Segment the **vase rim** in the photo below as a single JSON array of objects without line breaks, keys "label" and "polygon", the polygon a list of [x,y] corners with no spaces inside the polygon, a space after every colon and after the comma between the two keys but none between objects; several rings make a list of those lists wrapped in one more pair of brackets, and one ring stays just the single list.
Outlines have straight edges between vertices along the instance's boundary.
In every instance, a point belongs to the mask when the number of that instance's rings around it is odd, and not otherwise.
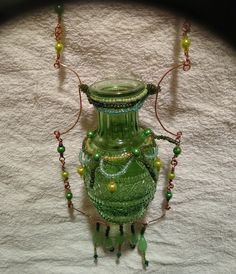
[{"label": "vase rim", "polygon": [[132,102],[137,100],[137,98],[142,99],[147,93],[146,87],[145,83],[139,80],[138,80],[122,78],[120,79],[108,79],[96,82],[89,87],[89,94],[93,100],[97,101],[98,102],[109,102],[113,103],[124,102]]}]

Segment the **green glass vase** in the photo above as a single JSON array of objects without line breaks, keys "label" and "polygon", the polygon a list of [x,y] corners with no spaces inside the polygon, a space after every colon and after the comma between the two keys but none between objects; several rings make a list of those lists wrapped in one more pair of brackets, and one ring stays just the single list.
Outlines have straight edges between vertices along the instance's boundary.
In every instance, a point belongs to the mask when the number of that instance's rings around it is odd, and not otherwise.
[{"label": "green glass vase", "polygon": [[80,160],[84,169],[83,176],[86,189],[89,197],[101,216],[110,223],[121,224],[132,222],[142,217],[155,194],[158,172],[154,165],[155,158],[157,157],[157,147],[151,130],[147,128],[142,128],[139,124],[139,117],[138,113],[148,95],[153,94],[153,86],[147,85],[140,81],[127,79],[120,79],[118,80],[107,80],[98,82],[92,85],[85,90],[89,101],[96,108],[98,121],[96,130],[88,131],[87,136],[84,140],[82,149],[80,153]]}]

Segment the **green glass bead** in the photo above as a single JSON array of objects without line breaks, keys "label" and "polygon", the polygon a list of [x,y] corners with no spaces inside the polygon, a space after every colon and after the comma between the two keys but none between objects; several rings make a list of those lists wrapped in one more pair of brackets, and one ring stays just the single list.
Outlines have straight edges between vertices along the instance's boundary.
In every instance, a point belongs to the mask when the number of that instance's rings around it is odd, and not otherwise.
[{"label": "green glass bead", "polygon": [[137,157],[140,156],[141,152],[140,153],[140,149],[136,148],[133,148],[132,151],[132,153],[135,154],[133,155]]},{"label": "green glass bead", "polygon": [[152,130],[150,128],[146,128],[143,132],[144,136],[146,136],[147,137],[152,135]]},{"label": "green glass bead", "polygon": [[111,238],[109,237],[105,237],[104,242],[104,247],[109,250],[113,250],[113,242]]},{"label": "green glass bead", "polygon": [[124,241],[125,240],[124,235],[119,235],[121,234],[117,235],[116,240],[116,244],[121,245]]},{"label": "green glass bead", "polygon": [[178,145],[174,147],[173,152],[177,157],[181,152],[182,151],[179,145]]},{"label": "green glass bead", "polygon": [[136,234],[132,234],[130,237],[130,241],[131,245],[135,245],[134,246],[137,244],[138,240],[138,236]]},{"label": "green glass bead", "polygon": [[62,177],[65,179],[69,177],[69,173],[67,171],[63,171],[62,173]]},{"label": "green glass bead", "polygon": [[99,231],[95,231],[92,238],[94,245],[99,246],[97,245],[101,245],[102,241],[102,236],[100,232]]},{"label": "green glass bead", "polygon": [[66,192],[66,198],[67,200],[71,200],[73,197],[73,196],[72,192]]},{"label": "green glass bead", "polygon": [[172,192],[168,191],[167,191],[165,195],[168,202],[172,197]]},{"label": "green glass bead", "polygon": [[58,4],[55,6],[55,11],[60,17],[64,12],[64,7],[62,3]]},{"label": "green glass bead", "polygon": [[56,42],[55,47],[56,52],[59,54],[60,54],[64,47],[62,43],[60,42]]},{"label": "green glass bead", "polygon": [[142,237],[141,235],[138,243],[138,248],[140,252],[146,252],[147,247],[147,243],[145,238],[142,234]]},{"label": "green glass bead", "polygon": [[95,135],[96,134],[92,131],[88,131],[87,134],[88,139],[89,138],[93,138]]},{"label": "green glass bead", "polygon": [[93,159],[96,161],[99,161],[101,157],[102,156],[98,153],[96,153],[93,155]]},{"label": "green glass bead", "polygon": [[186,51],[189,49],[191,42],[191,40],[186,36],[181,39],[181,44],[182,48]]},{"label": "green glass bead", "polygon": [[63,146],[58,146],[57,150],[59,154],[60,153],[64,153],[65,151],[65,147]]},{"label": "green glass bead", "polygon": [[168,179],[172,180],[175,179],[175,175],[176,176],[174,172],[169,172],[168,175]]}]

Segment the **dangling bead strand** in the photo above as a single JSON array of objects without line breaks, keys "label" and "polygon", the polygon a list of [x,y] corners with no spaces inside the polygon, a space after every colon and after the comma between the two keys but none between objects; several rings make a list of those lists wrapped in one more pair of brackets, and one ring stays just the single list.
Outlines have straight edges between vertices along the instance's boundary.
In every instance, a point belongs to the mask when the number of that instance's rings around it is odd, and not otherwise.
[{"label": "dangling bead strand", "polygon": [[105,233],[104,246],[104,247],[110,251],[113,252],[114,250],[114,248],[112,240],[109,236],[110,229],[110,225],[109,227],[108,225]]},{"label": "dangling bead strand", "polygon": [[143,225],[143,226],[140,233],[140,238],[138,242],[138,249],[142,255],[142,259],[144,267],[147,267],[149,263],[147,259],[146,261],[146,256],[147,244],[146,240],[144,236],[144,234],[146,229],[146,225]]},{"label": "dangling bead strand", "polygon": [[117,258],[118,260],[121,256],[121,248],[124,241],[124,234],[123,225],[120,225],[119,229],[120,233],[117,237],[116,241],[118,245]]},{"label": "dangling bead strand", "polygon": [[65,196],[67,200],[68,206],[68,208],[73,208],[72,197],[73,199],[73,194],[72,194],[69,182],[69,174],[65,167],[65,159],[64,154],[65,150],[65,146],[63,145],[63,141],[61,137],[60,137],[61,135],[59,131],[55,131],[54,134],[59,143],[57,148],[57,152],[60,154],[59,159],[59,160],[61,163],[61,175],[63,179],[65,191]]},{"label": "dangling bead strand", "polygon": [[131,234],[129,242],[130,240],[130,246],[133,250],[135,248],[138,241],[138,238],[135,232],[135,229],[134,224],[131,224]]},{"label": "dangling bead strand", "polygon": [[171,208],[169,204],[169,202],[173,195],[172,193],[172,189],[174,188],[173,180],[174,180],[176,176],[175,173],[175,167],[176,167],[178,163],[177,158],[180,155],[181,151],[180,142],[182,134],[183,133],[179,132],[177,134],[176,141],[177,143],[173,150],[174,155],[172,158],[170,165],[171,165],[170,170],[168,174],[168,182],[167,189],[165,195],[166,203],[165,207],[167,211],[168,210]]},{"label": "dangling bead strand", "polygon": [[60,3],[56,5],[55,10],[58,16],[58,20],[57,25],[55,28],[55,38],[56,42],[55,45],[56,55],[56,59],[54,65],[55,68],[59,68],[60,67],[60,63],[61,53],[64,47],[63,43],[62,42],[62,25],[61,27],[62,16],[64,12],[64,7],[62,3]]},{"label": "dangling bead strand", "polygon": [[96,224],[96,229],[93,235],[94,252],[94,261],[97,262],[98,257],[97,252],[97,248],[100,244],[101,243],[100,228],[100,224],[98,221]]},{"label": "dangling bead strand", "polygon": [[185,21],[182,28],[183,32],[181,41],[181,45],[184,51],[185,59],[183,63],[183,69],[184,71],[188,71],[191,67],[191,62],[189,56],[189,48],[191,44],[191,41],[189,37],[188,36],[188,32],[189,34],[191,30],[191,26],[189,22]]}]

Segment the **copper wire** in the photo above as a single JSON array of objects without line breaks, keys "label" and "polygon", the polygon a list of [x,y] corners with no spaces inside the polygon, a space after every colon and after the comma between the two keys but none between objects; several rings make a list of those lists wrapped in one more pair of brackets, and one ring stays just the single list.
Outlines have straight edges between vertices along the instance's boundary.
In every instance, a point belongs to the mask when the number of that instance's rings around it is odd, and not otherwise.
[{"label": "copper wire", "polygon": [[[182,63],[175,65],[165,72],[159,81],[157,85],[159,88],[161,83],[168,74],[174,70],[179,68],[182,67],[184,71],[188,71],[191,67],[191,62],[189,56],[189,50],[186,50],[184,51],[185,59]],[[168,133],[174,136],[178,137],[180,132],[179,132],[176,134],[172,132],[165,127],[161,121],[159,116],[157,112],[157,105],[158,93],[156,93],[155,104],[155,114],[158,121],[162,128]],[[191,30],[191,24],[186,19],[183,24],[182,28],[183,34],[182,32],[182,37],[186,37]],[[179,137],[178,139],[180,139]],[[181,134],[182,136],[182,133]]]},{"label": "copper wire", "polygon": [[[79,113],[78,113],[76,121],[73,123],[71,127],[70,127],[66,130],[60,133],[62,135],[67,133],[75,127],[79,121],[82,113],[82,98],[80,86],[82,83],[82,82],[78,73],[73,69],[62,63],[58,60],[59,67],[63,67],[63,68],[67,69],[75,74],[79,81],[78,91],[79,93]],[[56,62],[54,65],[55,66]],[[55,135],[55,132],[54,133]]]},{"label": "copper wire", "polygon": [[74,211],[75,210],[84,216],[90,219],[92,219],[93,222],[102,224],[106,226],[108,226],[108,223],[107,222],[101,221],[102,220],[96,218],[96,219],[91,215],[90,215],[85,212],[81,210],[76,208],[73,206]]},{"label": "copper wire", "polygon": [[[106,226],[110,225],[109,224],[108,222],[101,221],[100,219],[96,218],[95,218],[91,215],[90,215],[84,211],[80,210],[81,209],[76,208],[73,206],[72,208],[79,213],[84,216],[90,219],[92,219],[93,222],[102,224]],[[134,223],[141,224],[147,226],[154,223],[161,221],[166,215],[166,212],[164,212],[161,216],[150,220],[150,221],[144,222],[138,221]]]},{"label": "copper wire", "polygon": [[[174,133],[167,129],[163,124],[160,119],[157,111],[157,107],[158,93],[156,93],[155,102],[155,107],[154,105],[155,110],[155,114],[156,118],[163,129],[164,130],[170,134],[174,136],[176,136],[178,135]],[[167,70],[163,75],[159,81],[157,86],[160,87],[161,82],[162,82],[167,75],[174,70],[180,67],[183,67],[183,63],[176,65]]]}]

